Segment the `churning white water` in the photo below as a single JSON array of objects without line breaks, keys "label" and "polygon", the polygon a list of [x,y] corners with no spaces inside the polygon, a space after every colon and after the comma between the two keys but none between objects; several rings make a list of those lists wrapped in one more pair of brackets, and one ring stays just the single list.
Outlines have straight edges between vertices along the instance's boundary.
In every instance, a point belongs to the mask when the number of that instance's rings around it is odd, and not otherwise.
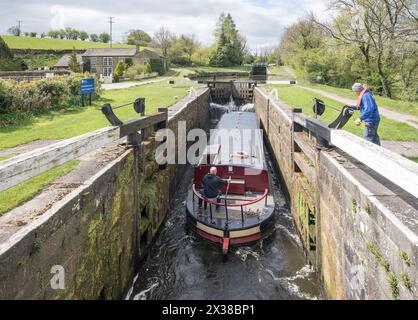
[{"label": "churning white water", "polygon": [[237,105],[232,96],[231,96],[228,104],[224,104],[210,103],[210,112],[211,118],[212,120],[219,119],[223,114],[227,113],[240,111],[247,112],[254,112],[254,104]]}]

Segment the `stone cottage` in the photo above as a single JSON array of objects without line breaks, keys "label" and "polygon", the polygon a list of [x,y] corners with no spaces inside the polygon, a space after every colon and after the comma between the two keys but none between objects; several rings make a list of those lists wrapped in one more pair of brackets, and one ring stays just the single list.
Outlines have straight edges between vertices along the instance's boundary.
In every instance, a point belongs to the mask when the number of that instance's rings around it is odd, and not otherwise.
[{"label": "stone cottage", "polygon": [[146,48],[140,50],[137,48],[98,48],[96,49],[89,49],[82,55],[83,63],[90,59],[91,67],[91,73],[95,74],[100,78],[112,76],[119,61],[127,62],[128,58],[132,60],[133,64],[149,64],[151,59],[162,59],[167,68],[167,59],[161,55],[154,51]]}]

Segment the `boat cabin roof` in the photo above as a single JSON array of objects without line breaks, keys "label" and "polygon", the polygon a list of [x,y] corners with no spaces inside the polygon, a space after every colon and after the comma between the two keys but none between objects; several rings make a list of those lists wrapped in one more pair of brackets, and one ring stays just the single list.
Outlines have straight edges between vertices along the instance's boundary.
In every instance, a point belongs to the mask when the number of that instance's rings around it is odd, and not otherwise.
[{"label": "boat cabin roof", "polygon": [[267,169],[266,168],[263,139],[263,135],[258,124],[256,114],[251,112],[232,112],[224,115],[221,119],[216,129],[211,130],[211,136],[209,145],[204,154],[205,157],[211,156],[210,164],[216,165],[241,166],[263,170]]}]

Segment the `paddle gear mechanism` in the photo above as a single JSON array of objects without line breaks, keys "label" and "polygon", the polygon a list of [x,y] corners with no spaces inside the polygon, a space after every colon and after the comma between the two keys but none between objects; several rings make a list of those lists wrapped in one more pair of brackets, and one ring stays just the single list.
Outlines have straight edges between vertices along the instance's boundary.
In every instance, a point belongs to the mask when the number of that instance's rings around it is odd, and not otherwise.
[{"label": "paddle gear mechanism", "polygon": [[331,123],[328,127],[331,129],[341,129],[345,126],[352,116],[354,112],[350,106],[344,106],[341,111],[339,108],[334,107],[330,105],[326,105],[322,100],[315,98],[314,97],[313,111],[315,115],[315,118],[324,114],[327,107],[340,112],[340,113],[336,120]]}]

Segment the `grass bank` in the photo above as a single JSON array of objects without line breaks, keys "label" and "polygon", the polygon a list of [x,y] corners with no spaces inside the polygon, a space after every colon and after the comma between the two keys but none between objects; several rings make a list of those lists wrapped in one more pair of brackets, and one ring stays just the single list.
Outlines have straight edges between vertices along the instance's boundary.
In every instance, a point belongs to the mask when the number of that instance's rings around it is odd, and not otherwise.
[{"label": "grass bank", "polygon": [[409,157],[407,158],[413,161],[418,163],[418,157]]},{"label": "grass bank", "polygon": [[[109,48],[110,45],[105,43],[76,40],[53,39],[47,38],[40,38],[24,37],[8,36],[6,35],[1,38],[6,42],[10,49],[28,49],[51,50],[71,50],[74,48],[77,50],[81,50],[91,48]],[[132,46],[124,44],[113,44],[113,48],[131,48],[136,46]]]},{"label": "grass bank", "polygon": [[[146,114],[151,114],[156,113],[159,107],[168,107],[187,95],[190,86],[186,85],[182,86],[177,86],[169,85],[168,80],[155,83],[119,90],[111,90],[102,92],[100,100],[94,102],[94,106],[85,108],[75,107],[68,110],[63,114],[56,112],[33,118],[22,124],[0,128],[0,150],[13,147],[33,141],[38,140],[48,140],[65,139],[80,135],[109,125],[103,114],[96,108],[106,103],[116,106],[131,102],[140,97],[146,98]],[[131,106],[116,110],[115,112],[120,119],[125,120],[138,117]]]},{"label": "grass bank", "polygon": [[44,189],[57,179],[63,176],[73,170],[80,162],[76,160],[72,160],[62,165],[30,179],[13,187],[6,190],[0,192],[0,216],[9,211],[32,199]]},{"label": "grass bank", "polygon": [[[312,116],[314,115],[312,105],[313,107],[313,98],[318,98],[322,100],[327,104],[336,106],[341,105],[341,103],[301,88],[283,85],[269,85],[265,87],[270,90],[277,87],[280,100],[292,107],[299,107],[303,109],[303,113]],[[406,124],[395,121],[382,117],[381,123],[379,129],[379,134],[382,140],[403,141],[418,141],[418,130]],[[351,121],[343,128],[347,131],[361,137],[363,134],[364,126],[359,127],[355,126],[354,121]],[[325,113],[325,114],[319,118],[326,123],[330,123],[336,119],[339,113],[336,111],[328,108]],[[354,119],[358,118],[358,113],[357,111],[353,118]]]}]

